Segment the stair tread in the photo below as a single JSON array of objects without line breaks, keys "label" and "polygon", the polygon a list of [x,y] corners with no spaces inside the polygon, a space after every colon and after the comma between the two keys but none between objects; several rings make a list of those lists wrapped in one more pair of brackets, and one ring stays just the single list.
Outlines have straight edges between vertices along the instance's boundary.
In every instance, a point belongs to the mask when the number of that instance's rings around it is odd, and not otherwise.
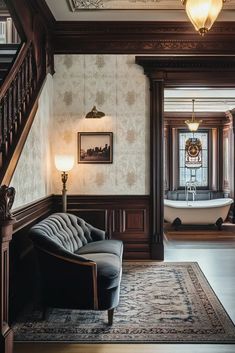
[{"label": "stair tread", "polygon": [[11,50],[1,49],[0,47],[0,55],[15,55],[17,51],[18,50]]},{"label": "stair tread", "polygon": [[0,57],[0,63],[11,63],[13,59],[13,57],[1,57],[1,54]]},{"label": "stair tread", "polygon": [[19,43],[8,44],[4,43],[5,44],[0,44],[0,51],[1,49],[4,50],[15,50],[17,51],[20,45]]},{"label": "stair tread", "polygon": [[2,70],[9,69],[10,65],[11,65],[12,61],[9,61],[5,62],[7,61],[1,62],[0,60],[1,65],[0,63],[0,70]]}]

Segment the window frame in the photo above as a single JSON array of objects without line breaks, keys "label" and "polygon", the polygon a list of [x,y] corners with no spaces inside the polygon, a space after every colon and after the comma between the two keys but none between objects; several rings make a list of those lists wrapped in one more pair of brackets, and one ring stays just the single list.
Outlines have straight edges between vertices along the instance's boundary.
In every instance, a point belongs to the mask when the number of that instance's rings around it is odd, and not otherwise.
[{"label": "window frame", "polygon": [[[211,129],[207,129],[203,128],[197,130],[196,133],[207,133],[208,138],[207,139],[207,148],[208,158],[207,179],[207,186],[198,186],[197,189],[200,190],[209,190],[211,189],[212,181],[212,169],[211,171],[212,165],[212,158],[211,154],[212,150],[212,138]],[[184,190],[185,187],[181,186],[180,185],[180,142],[179,144],[180,138],[180,133],[189,133],[191,132],[187,129],[177,129],[177,138],[176,145],[178,153],[177,154],[177,167],[176,176],[177,186],[177,190]]]}]

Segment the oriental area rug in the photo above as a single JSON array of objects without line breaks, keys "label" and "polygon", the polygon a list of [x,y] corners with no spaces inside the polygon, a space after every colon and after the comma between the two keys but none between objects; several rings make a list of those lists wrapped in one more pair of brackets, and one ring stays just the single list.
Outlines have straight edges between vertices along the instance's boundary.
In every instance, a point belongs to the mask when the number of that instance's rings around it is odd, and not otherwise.
[{"label": "oriental area rug", "polygon": [[120,295],[120,303],[114,313],[114,323],[110,328],[107,324],[107,312],[53,309],[49,309],[46,321],[41,321],[41,312],[37,310],[25,312],[13,326],[15,342],[34,342],[105,343],[235,343],[235,327],[228,315],[210,286],[197,263],[186,262],[178,263],[129,262],[123,264],[123,272]]}]

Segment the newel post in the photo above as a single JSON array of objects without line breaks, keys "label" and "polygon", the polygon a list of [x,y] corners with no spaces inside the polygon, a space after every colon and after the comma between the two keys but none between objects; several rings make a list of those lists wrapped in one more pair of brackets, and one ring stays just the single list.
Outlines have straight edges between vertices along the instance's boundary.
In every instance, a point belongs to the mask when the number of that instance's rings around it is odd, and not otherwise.
[{"label": "newel post", "polygon": [[0,189],[0,253],[0,262],[1,266],[0,273],[0,328],[1,329],[0,336],[0,353],[13,353],[13,332],[8,323],[9,296],[9,245],[12,238],[13,229],[13,225],[15,221],[10,211],[14,201],[15,191],[14,187],[8,187],[4,184]]}]

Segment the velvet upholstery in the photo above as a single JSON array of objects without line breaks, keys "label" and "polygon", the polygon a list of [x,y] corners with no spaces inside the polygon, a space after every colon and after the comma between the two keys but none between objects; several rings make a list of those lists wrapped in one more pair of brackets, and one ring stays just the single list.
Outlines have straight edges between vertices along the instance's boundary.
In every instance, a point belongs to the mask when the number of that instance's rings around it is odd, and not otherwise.
[{"label": "velvet upholstery", "polygon": [[38,255],[41,277],[43,305],[45,307],[49,306],[66,308],[108,310],[112,309],[118,305],[119,298],[120,284],[122,272],[122,261],[123,245],[121,241],[105,239],[105,232],[92,226],[80,218],[74,215],[66,213],[55,213],[34,226],[30,230],[29,235],[35,246]]}]

